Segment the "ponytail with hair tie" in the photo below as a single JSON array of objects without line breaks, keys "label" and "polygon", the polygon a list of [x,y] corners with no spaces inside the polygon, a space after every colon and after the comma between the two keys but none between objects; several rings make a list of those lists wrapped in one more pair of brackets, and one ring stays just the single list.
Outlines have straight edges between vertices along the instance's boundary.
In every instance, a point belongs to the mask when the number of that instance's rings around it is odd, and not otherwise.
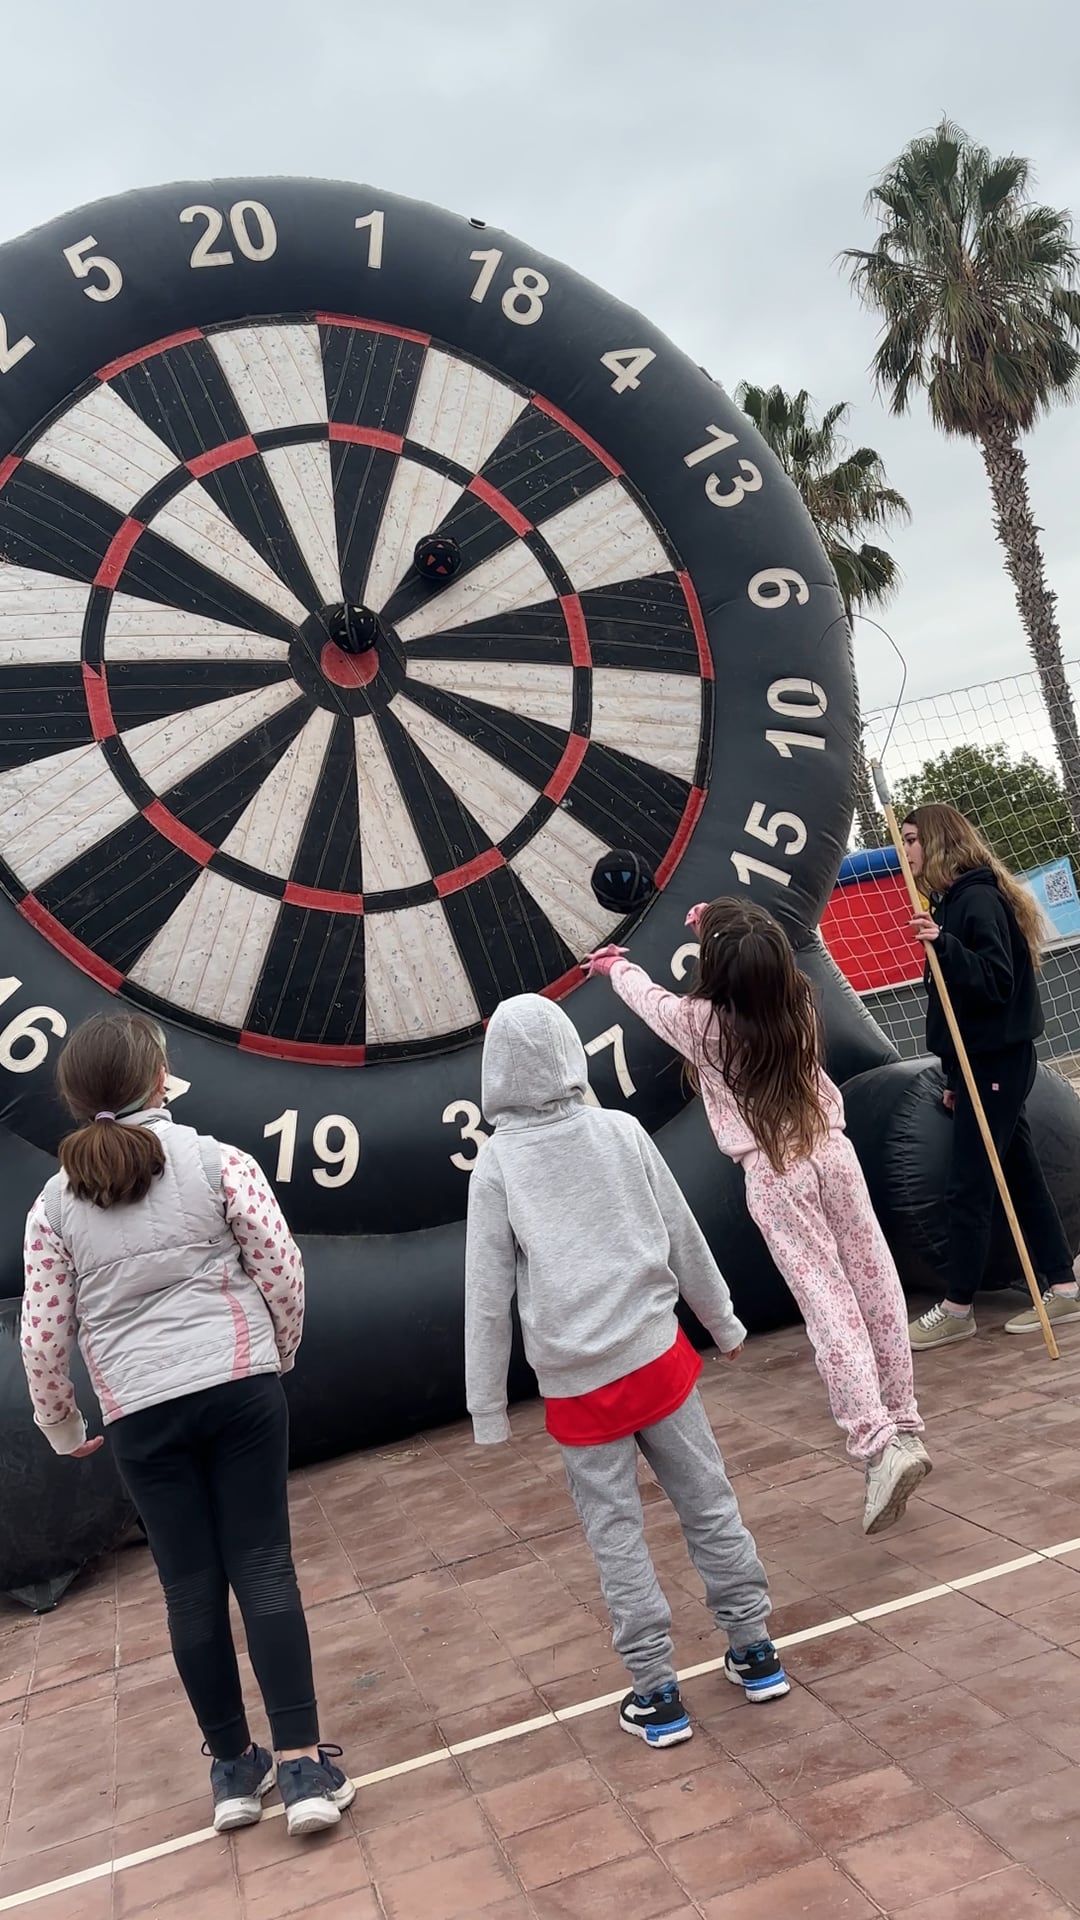
[{"label": "ponytail with hair tie", "polygon": [[60,1142],[59,1158],[74,1196],[103,1209],[143,1199],[165,1165],[165,1152],[157,1133],[149,1126],[124,1123],[150,1106],[167,1065],[163,1034],[155,1024],[141,1015],[109,1014],[95,1016],[76,1029],[63,1049],[58,1068],[58,1089],[78,1128]]}]

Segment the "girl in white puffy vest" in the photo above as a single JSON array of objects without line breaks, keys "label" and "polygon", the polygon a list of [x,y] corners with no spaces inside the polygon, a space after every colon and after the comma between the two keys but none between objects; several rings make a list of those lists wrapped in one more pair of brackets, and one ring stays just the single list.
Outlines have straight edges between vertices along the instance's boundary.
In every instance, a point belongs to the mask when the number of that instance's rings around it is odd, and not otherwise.
[{"label": "girl in white puffy vest", "polygon": [[215,1829],[222,1832],[257,1821],[276,1777],[273,1755],[250,1738],[229,1618],[229,1587],[237,1598],[278,1761],[276,1776],[292,1834],[335,1825],[356,1790],[334,1761],[341,1749],[320,1746],[308,1634],[291,1554],[287,1488],[289,1415],[279,1375],[292,1367],[304,1323],[304,1277],[301,1259],[262,1170],[249,1156],[172,1121],[164,1106],[167,1065],[164,1036],[149,1019],[120,1013],[96,1016],[77,1028],[61,1054],[57,1086],[77,1126],[59,1145],[61,1172],[48,1182],[27,1218],[21,1348],[36,1421],[56,1452],[78,1460],[98,1450],[75,1401],[69,1366],[76,1336],[96,1393],[117,1468],[144,1525],[165,1594],[174,1659],[210,1754]]}]

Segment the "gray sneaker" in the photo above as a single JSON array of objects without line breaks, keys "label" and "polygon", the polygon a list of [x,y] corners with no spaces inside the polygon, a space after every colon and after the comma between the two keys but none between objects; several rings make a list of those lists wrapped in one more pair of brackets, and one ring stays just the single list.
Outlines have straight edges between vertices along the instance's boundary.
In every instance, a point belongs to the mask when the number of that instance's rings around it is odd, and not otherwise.
[{"label": "gray sneaker", "polygon": [[866,1471],[866,1492],[863,1523],[864,1534],[875,1535],[885,1530],[901,1517],[911,1496],[928,1471],[928,1466],[908,1448],[895,1439],[885,1448],[877,1461],[868,1464]]},{"label": "gray sneaker", "polygon": [[978,1331],[972,1310],[962,1317],[948,1312],[942,1305],[936,1305],[909,1324],[910,1345],[914,1351],[930,1350],[974,1337]]},{"label": "gray sneaker", "polygon": [[[1080,1291],[1071,1295],[1057,1293],[1051,1288],[1044,1291],[1042,1296],[1048,1318],[1053,1326],[1080,1321]],[[1011,1335],[1018,1335],[1041,1332],[1041,1321],[1033,1306],[1005,1323],[1004,1331]]]}]

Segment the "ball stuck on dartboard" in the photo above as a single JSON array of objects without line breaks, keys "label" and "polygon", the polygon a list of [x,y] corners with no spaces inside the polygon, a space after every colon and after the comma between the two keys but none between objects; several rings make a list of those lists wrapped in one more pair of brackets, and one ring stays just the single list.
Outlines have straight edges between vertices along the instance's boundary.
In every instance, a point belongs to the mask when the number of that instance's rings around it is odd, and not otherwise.
[{"label": "ball stuck on dartboard", "polygon": [[591,879],[593,892],[601,906],[610,911],[625,914],[635,912],[645,905],[655,891],[654,877],[637,854],[629,851],[613,851],[602,858],[594,868]]},{"label": "ball stuck on dartboard", "polygon": [[332,640],[345,652],[352,655],[361,655],[378,643],[379,631],[377,616],[367,608],[345,604],[335,608],[328,619],[328,629]]},{"label": "ball stuck on dartboard", "polygon": [[414,553],[414,567],[419,576],[433,584],[444,584],[455,576],[461,565],[461,552],[457,541],[451,536],[429,535],[418,541]]}]

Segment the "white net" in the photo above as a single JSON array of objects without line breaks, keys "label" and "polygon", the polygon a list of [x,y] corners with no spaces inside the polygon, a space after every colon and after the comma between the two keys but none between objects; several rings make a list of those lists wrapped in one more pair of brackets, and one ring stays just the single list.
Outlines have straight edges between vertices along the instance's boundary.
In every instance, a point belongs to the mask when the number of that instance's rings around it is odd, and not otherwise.
[{"label": "white net", "polygon": [[[1039,1051],[1069,1074],[1080,1073],[1080,781],[1072,805],[1063,760],[1037,675],[1033,672],[908,702],[863,716],[866,755],[881,758],[900,820],[914,805],[933,800],[951,802],[973,821],[999,857],[1028,885],[1042,908],[1046,935],[1042,990],[1048,1028]],[[923,1053],[925,998],[921,989],[922,952],[907,931],[911,910],[886,827],[866,779],[860,781],[852,847],[821,925],[832,956],[903,1055]],[[1074,714],[1080,687],[1080,662],[1064,669]]]}]

